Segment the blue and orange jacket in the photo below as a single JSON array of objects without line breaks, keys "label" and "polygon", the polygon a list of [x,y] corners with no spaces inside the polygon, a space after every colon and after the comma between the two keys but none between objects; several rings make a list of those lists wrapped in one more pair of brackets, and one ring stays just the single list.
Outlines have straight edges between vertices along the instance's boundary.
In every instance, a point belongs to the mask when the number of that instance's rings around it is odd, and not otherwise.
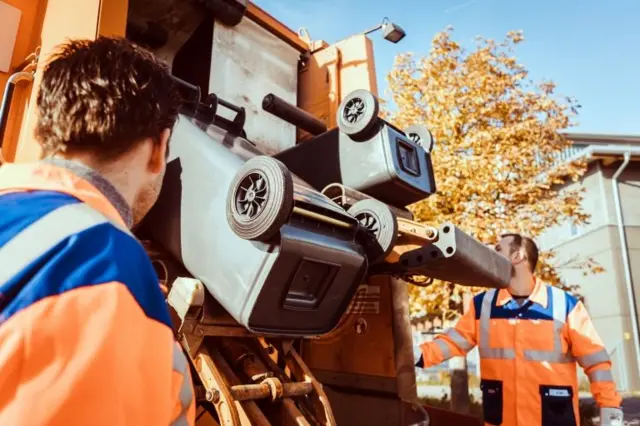
[{"label": "blue and orange jacket", "polygon": [[142,246],[130,232],[122,216],[106,196],[91,183],[67,169],[44,163],[3,165],[0,169],[0,425],[193,425],[195,414],[193,391],[187,359],[173,337],[168,310],[154,270]]},{"label": "blue and orange jacket", "polygon": [[521,307],[506,290],[490,290],[475,296],[468,312],[461,317],[454,328],[421,346],[422,357],[417,365],[424,367],[433,366],[456,356],[463,356],[477,345],[480,357],[481,383],[485,424],[509,426],[524,425],[545,425],[574,426],[579,425],[577,364],[583,368],[589,379],[593,396],[600,407],[619,408],[621,400],[613,380],[609,356],[591,321],[583,303],[564,291],[537,281],[532,294]]}]

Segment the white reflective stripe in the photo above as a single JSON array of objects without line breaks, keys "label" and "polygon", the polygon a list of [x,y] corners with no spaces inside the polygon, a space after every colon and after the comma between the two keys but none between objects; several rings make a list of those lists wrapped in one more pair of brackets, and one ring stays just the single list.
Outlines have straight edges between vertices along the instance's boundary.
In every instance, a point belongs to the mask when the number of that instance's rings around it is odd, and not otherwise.
[{"label": "white reflective stripe", "polygon": [[183,374],[187,367],[187,362],[186,357],[183,352],[180,346],[176,342],[173,345],[174,350],[173,351],[173,370],[181,374]]},{"label": "white reflective stripe", "polygon": [[191,404],[193,398],[191,376],[188,368],[183,375],[183,380],[179,395],[180,402],[183,408],[183,412],[185,413]]},{"label": "white reflective stripe", "polygon": [[571,363],[575,361],[571,355],[567,353],[556,352],[552,351],[547,351],[525,350],[524,353],[524,358],[529,361],[540,362],[545,362],[563,364]]},{"label": "white reflective stripe", "polygon": [[443,354],[444,360],[445,361],[451,358],[452,356],[451,351],[449,346],[446,342],[441,339],[436,338],[434,341],[438,346],[441,350]]},{"label": "white reflective stripe", "polygon": [[468,341],[464,336],[454,329],[450,329],[445,333],[462,351],[467,352],[473,348],[473,344]]},{"label": "white reflective stripe", "polygon": [[0,285],[4,284],[35,260],[56,245],[71,236],[98,225],[108,222],[106,217],[88,205],[79,202],[58,208],[44,216],[18,234],[0,248]]},{"label": "white reflective stripe", "polygon": [[598,382],[612,382],[614,381],[612,373],[610,369],[606,369],[604,370],[599,370],[591,371],[588,375],[589,380],[591,383]]},{"label": "white reflective stripe", "polygon": [[170,426],[189,426],[188,423],[186,416],[186,414],[182,414],[184,415],[180,415],[175,421],[170,424]]},{"label": "white reflective stripe", "polygon": [[570,353],[563,352],[562,341],[562,332],[566,322],[567,310],[566,295],[563,291],[555,287],[551,287],[551,298],[553,321],[553,330],[554,348],[552,351],[532,350],[524,350],[524,357],[526,360],[538,362],[563,363],[570,363],[575,361]]},{"label": "white reflective stripe", "polygon": [[485,348],[479,347],[480,357],[486,359],[500,359],[511,360],[515,359],[515,353],[514,349],[508,348]]},{"label": "white reflective stripe", "polygon": [[577,357],[578,362],[582,368],[588,368],[604,362],[609,362],[610,359],[605,349],[602,349],[598,351],[591,354]]},{"label": "white reflective stripe", "polygon": [[556,287],[551,287],[552,304],[553,320],[564,324],[566,321],[566,313],[567,307],[566,300],[566,296],[564,292]]},{"label": "white reflective stripe", "polygon": [[490,341],[489,336],[491,325],[491,315],[492,303],[496,293],[496,289],[491,289],[484,294],[481,308],[480,319],[480,337],[478,346],[480,357],[486,359],[515,359],[515,351],[511,348],[494,348],[490,347]]},{"label": "white reflective stripe", "polygon": [[497,290],[493,289],[488,291],[484,294],[482,303],[481,307],[480,320],[480,331],[479,348],[489,348],[489,341],[490,319],[492,302]]},{"label": "white reflective stripe", "polygon": [[183,376],[182,384],[180,389],[178,398],[179,398],[181,406],[181,410],[177,418],[172,422],[170,426],[179,426],[188,425],[186,415],[194,397],[192,389],[192,382],[188,364],[186,357],[183,352],[181,347],[177,344],[174,344],[173,359],[173,370],[177,372]]}]

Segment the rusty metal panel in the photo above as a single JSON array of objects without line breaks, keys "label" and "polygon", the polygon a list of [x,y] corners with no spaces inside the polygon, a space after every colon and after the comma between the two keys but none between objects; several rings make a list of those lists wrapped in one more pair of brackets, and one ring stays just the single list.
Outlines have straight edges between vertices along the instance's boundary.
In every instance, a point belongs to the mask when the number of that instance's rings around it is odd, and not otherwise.
[{"label": "rusty metal panel", "polygon": [[[154,51],[155,55],[171,66],[178,51],[193,34],[204,19],[205,11],[197,0],[130,0],[127,19],[129,24],[144,28],[150,23],[167,31],[168,35],[167,43]],[[106,3],[114,3],[112,0]]]},{"label": "rusty metal panel", "polygon": [[[296,127],[262,110],[262,100],[267,94],[272,93],[290,103],[297,106],[297,76],[299,52],[288,44],[269,32],[253,21],[245,17],[236,27],[227,27],[216,21],[214,27],[212,60],[209,89],[219,97],[234,104],[246,108],[246,121],[245,130],[249,139],[257,145],[260,150],[268,154],[273,154],[296,144]],[[220,107],[219,114],[231,120],[234,114]]]},{"label": "rusty metal panel", "polygon": [[395,360],[392,290],[391,278],[384,276],[375,276],[369,278],[367,283],[362,285],[354,297],[348,310],[340,324],[331,332],[318,338],[303,340],[302,353],[305,362],[314,373],[319,372],[323,376],[319,380],[359,389],[397,391],[395,382],[397,376]]}]

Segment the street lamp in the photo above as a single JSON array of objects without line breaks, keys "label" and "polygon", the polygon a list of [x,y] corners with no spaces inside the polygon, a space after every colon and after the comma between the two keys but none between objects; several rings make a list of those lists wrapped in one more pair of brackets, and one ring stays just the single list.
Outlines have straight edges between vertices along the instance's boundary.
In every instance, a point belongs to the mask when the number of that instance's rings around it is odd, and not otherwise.
[{"label": "street lamp", "polygon": [[397,43],[404,38],[406,34],[404,30],[398,25],[391,22],[385,17],[379,25],[361,33],[361,34],[365,35],[383,29],[383,37],[387,40],[393,43]]}]

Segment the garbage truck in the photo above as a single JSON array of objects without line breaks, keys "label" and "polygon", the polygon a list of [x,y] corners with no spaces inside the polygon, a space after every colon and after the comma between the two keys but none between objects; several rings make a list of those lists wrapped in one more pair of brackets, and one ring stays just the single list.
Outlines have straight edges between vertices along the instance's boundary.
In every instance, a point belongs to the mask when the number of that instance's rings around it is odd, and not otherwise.
[{"label": "garbage truck", "polygon": [[[41,70],[50,51],[67,38],[124,37],[144,47],[168,63],[183,96],[179,119],[172,133],[166,174],[158,202],[135,232],[151,258],[166,292],[175,334],[189,360],[196,393],[198,425],[395,425],[478,424],[473,420],[418,404],[408,304],[408,285],[422,285],[412,277],[424,276],[465,285],[504,288],[512,274],[508,260],[461,231],[453,223],[427,224],[417,222],[406,207],[437,192],[431,153],[439,147],[426,127],[418,125],[401,130],[380,117],[371,29],[332,44],[312,39],[307,30],[295,32],[252,2],[241,0],[32,0],[2,0],[0,22],[8,35],[2,41],[0,131],[2,162],[32,161],[40,157],[39,147],[32,140],[36,98]],[[376,28],[393,43],[405,36],[401,27],[386,20]]]}]

